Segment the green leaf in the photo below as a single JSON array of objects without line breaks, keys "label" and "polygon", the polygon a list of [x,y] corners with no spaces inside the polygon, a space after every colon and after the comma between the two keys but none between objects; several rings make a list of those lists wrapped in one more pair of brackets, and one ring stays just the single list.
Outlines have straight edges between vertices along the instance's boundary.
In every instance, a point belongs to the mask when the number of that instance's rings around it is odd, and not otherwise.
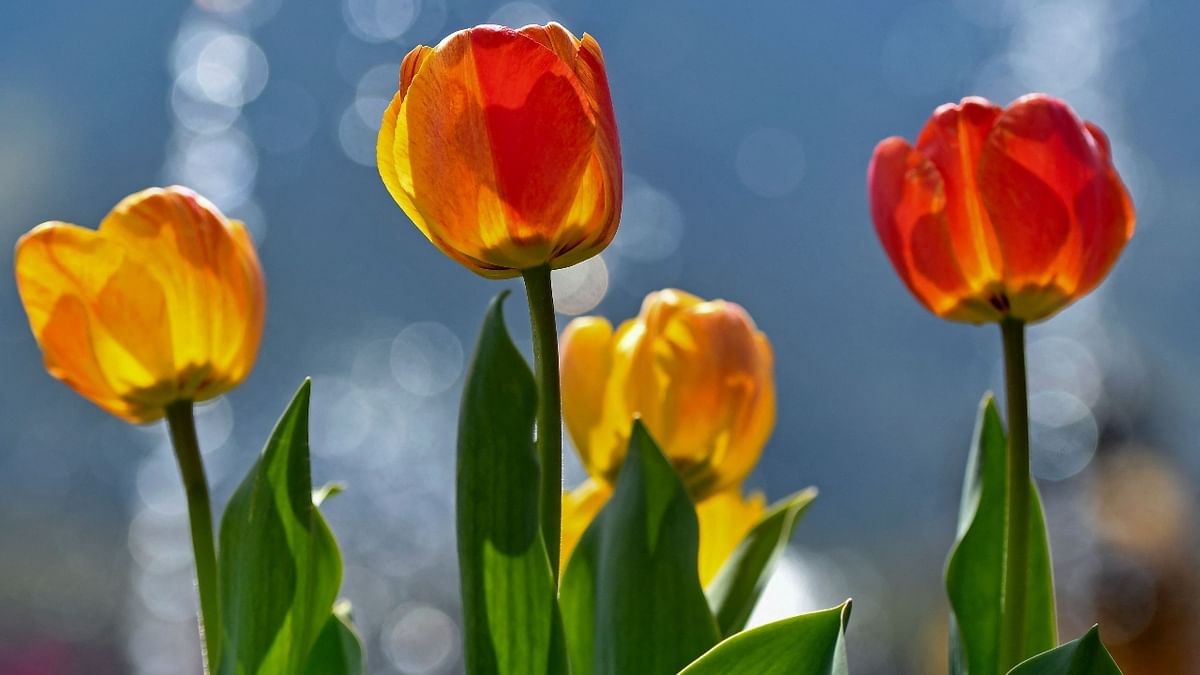
[{"label": "green leaf", "polygon": [[673,675],[719,641],[719,632],[700,585],[698,574],[698,525],[693,504],[675,472],[639,420],[634,422],[628,453],[616,482],[614,494],[584,533],[565,570],[560,596],[574,675]]},{"label": "green leaf", "polygon": [[1094,626],[1085,635],[1076,640],[1025,661],[1009,671],[1009,675],[1121,675],[1120,669],[1105,648],[1100,639],[1098,627]]},{"label": "green leaf", "polygon": [[817,495],[816,488],[810,487],[776,503],[744,538],[706,589],[706,595],[723,636],[729,636],[744,628],[780,556],[786,548],[795,527]]},{"label": "green leaf", "polygon": [[501,307],[507,293],[502,293],[490,304],[464,389],[458,436],[457,497],[457,527],[460,576],[463,604],[466,667],[472,675],[567,673],[566,656],[551,569],[539,526],[537,489],[539,470],[534,447],[533,432],[537,395],[532,373],[507,333]]},{"label": "green leaf", "polygon": [[[1003,675],[999,665],[1005,550],[1005,531],[1007,488],[1005,430],[992,398],[989,394],[983,400],[966,471],[957,540],[948,560],[945,573],[946,586],[952,610],[950,667],[952,675]],[[1042,509],[1036,486],[1032,484],[1030,492],[1028,566],[1024,646],[1027,656],[1051,649],[1057,642],[1051,562]]]},{"label": "green leaf", "polygon": [[364,659],[360,639],[352,625],[349,602],[341,601],[334,606],[333,613],[329,616],[310,653],[306,666],[305,675],[362,675]]},{"label": "green leaf", "polygon": [[839,607],[798,616],[775,622],[729,637],[686,668],[678,675],[848,675],[844,630],[849,619],[851,602],[848,601]]},{"label": "green leaf", "polygon": [[335,539],[312,501],[307,424],[311,383],[306,380],[277,424],[263,452],[232,497],[221,521],[219,561],[221,612],[224,635],[219,672],[225,675],[267,675],[302,672],[314,643],[325,627],[341,580],[342,565]]}]

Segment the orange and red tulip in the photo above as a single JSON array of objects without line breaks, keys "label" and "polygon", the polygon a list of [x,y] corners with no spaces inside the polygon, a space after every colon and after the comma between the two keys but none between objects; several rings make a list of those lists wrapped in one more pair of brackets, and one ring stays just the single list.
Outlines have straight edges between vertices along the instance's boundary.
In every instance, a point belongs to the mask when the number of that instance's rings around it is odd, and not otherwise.
[{"label": "orange and red tulip", "polygon": [[1029,322],[1044,319],[1091,291],[1106,276],[1133,232],[1135,217],[1131,199],[1112,163],[1108,139],[1097,126],[1080,120],[1066,102],[1041,94],[1030,94],[1003,109],[981,98],[971,97],[938,107],[912,146],[900,137],[887,138],[876,147],[867,176],[871,210],[879,239],[903,281],[922,304],[942,318],[977,323],[1014,319]]},{"label": "orange and red tulip", "polygon": [[620,212],[622,190],[619,142],[602,53],[596,41],[586,33],[581,40],[556,23],[512,29],[488,24],[456,32],[434,47],[418,46],[402,61],[399,88],[383,117],[377,148],[377,168],[391,195],[426,237],[448,256],[485,277],[505,278],[547,263],[556,268],[572,265],[599,253],[614,237]]},{"label": "orange and red tulip", "polygon": [[215,397],[239,384],[253,367],[262,333],[265,307],[265,283],[255,249],[242,222],[227,220],[210,202],[184,187],[151,188],[122,199],[96,231],[60,222],[45,222],[24,235],[16,245],[15,270],[20,295],[49,372],[101,408],[127,421],[142,423],[163,417],[166,406],[177,401],[202,401]]}]

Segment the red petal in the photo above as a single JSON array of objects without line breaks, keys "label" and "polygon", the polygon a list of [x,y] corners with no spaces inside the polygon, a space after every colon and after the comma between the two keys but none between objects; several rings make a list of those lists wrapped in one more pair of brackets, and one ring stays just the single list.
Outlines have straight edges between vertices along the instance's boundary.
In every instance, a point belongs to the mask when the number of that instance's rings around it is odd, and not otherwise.
[{"label": "red petal", "polygon": [[471,31],[471,44],[496,175],[497,187],[500,197],[519,214],[530,231],[514,233],[518,237],[550,234],[562,222],[573,201],[581,177],[590,158],[595,131],[595,124],[571,66],[537,42],[512,31],[482,27]]},{"label": "red petal", "polygon": [[1019,100],[1007,109],[996,123],[980,157],[978,180],[983,200],[996,232],[1004,262],[1005,278],[1010,291],[1030,285],[1045,286],[1056,285],[1069,292],[1078,286],[1083,243],[1096,240],[1096,233],[1083,231],[1095,227],[1093,222],[1081,222],[1074,210],[1081,192],[1096,190],[1088,186],[1108,168],[1102,150],[1068,106],[1059,100],[1043,95],[1030,95]]},{"label": "red petal", "polygon": [[944,181],[946,200],[946,214],[955,255],[966,277],[975,281],[977,286],[1000,280],[1002,272],[999,249],[992,225],[980,200],[975,175],[979,157],[988,135],[1002,110],[985,99],[968,96],[959,104],[945,104],[936,110],[917,139],[916,148],[931,160]]},{"label": "red petal", "polygon": [[869,170],[868,182],[872,214],[880,240],[901,277],[921,302],[938,314],[949,312],[962,300],[968,289],[952,247],[945,210],[945,188],[942,178],[930,160],[915,150],[902,138],[894,137],[882,141],[876,148]]}]

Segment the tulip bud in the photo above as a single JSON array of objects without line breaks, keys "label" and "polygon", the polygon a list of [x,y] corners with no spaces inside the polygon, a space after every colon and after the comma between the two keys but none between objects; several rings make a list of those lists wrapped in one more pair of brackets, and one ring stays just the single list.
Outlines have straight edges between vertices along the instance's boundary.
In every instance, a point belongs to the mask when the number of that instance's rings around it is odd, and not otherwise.
[{"label": "tulip bud", "polygon": [[872,214],[880,240],[902,280],[922,304],[942,318],[975,323],[996,322],[1009,318],[1030,322],[1044,319],[1091,291],[1107,274],[1133,232],[1135,216],[1131,199],[1112,164],[1108,140],[1096,125],[1081,121],[1062,100],[1033,93],[1002,109],[981,98],[972,97],[937,108],[914,145],[894,136],[878,144],[867,175]]},{"label": "tulip bud", "polygon": [[557,268],[573,265],[602,251],[615,235],[621,207],[621,168],[619,143],[602,54],[591,35],[578,39],[557,23],[514,30],[489,24],[453,33],[435,47],[418,46],[403,60],[398,91],[385,113],[378,138],[377,161],[380,174],[391,195],[426,237],[449,257],[487,278],[508,278],[544,264]]},{"label": "tulip bud", "polygon": [[219,395],[241,383],[253,366],[263,330],[266,284],[250,237],[241,222],[227,220],[210,202],[184,187],[151,188],[122,199],[95,231],[60,222],[41,223],[18,241],[15,257],[15,272],[20,295],[49,372],[106,411],[136,424],[162,418],[166,406],[177,401],[202,401]]},{"label": "tulip bud", "polygon": [[666,456],[675,467],[695,500],[740,484],[755,466],[775,422],[775,400],[772,353],[768,341],[741,307],[725,301],[705,301],[681,291],[667,290],[648,295],[638,317],[622,324],[615,334],[607,320],[591,317],[574,320],[563,333],[560,361],[565,424],[590,475],[612,484],[623,462],[633,417],[640,416]]}]

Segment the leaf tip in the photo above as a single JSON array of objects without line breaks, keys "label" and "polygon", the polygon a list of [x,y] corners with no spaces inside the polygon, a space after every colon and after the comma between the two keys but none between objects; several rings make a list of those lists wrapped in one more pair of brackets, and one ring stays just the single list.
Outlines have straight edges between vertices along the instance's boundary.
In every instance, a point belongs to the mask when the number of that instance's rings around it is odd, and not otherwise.
[{"label": "leaf tip", "polygon": [[843,632],[848,625],[852,611],[853,599],[848,597],[841,606],[841,621]]},{"label": "leaf tip", "polygon": [[310,376],[306,376],[303,380],[294,398],[294,402],[298,403],[302,402],[307,404],[311,397],[312,379]]}]

